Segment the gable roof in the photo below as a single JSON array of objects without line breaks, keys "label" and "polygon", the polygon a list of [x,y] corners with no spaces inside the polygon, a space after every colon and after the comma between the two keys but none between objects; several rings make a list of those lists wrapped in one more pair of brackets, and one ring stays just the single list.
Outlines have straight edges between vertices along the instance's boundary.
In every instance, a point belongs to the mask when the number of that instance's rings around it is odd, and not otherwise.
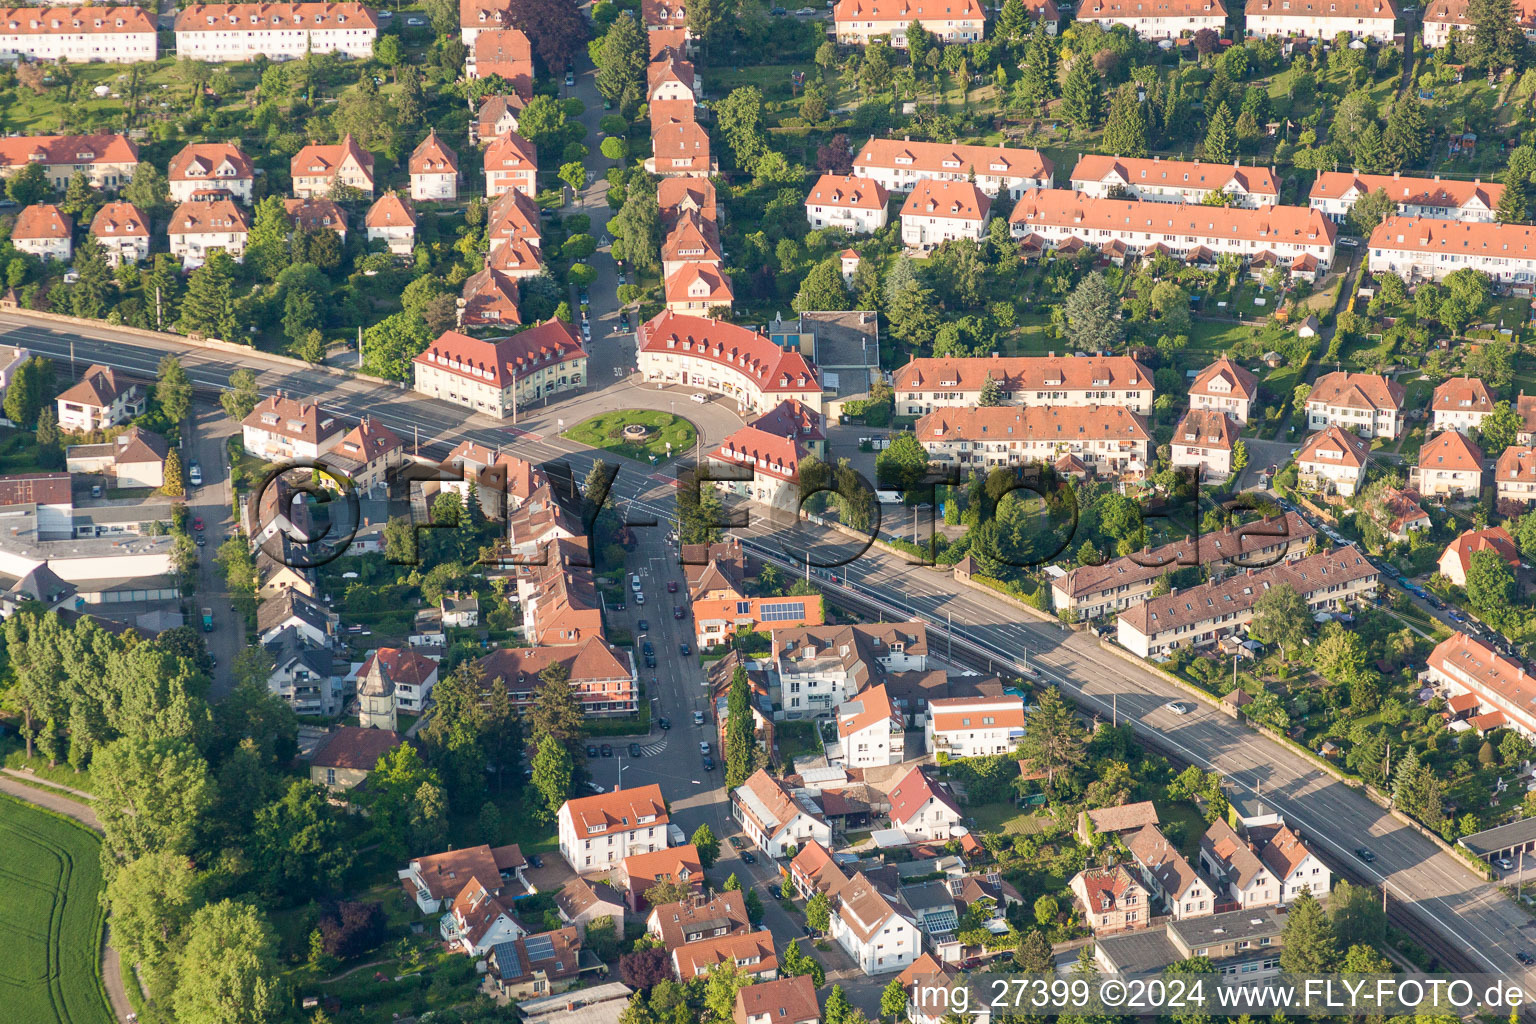
[{"label": "gable roof", "polygon": [[803,974],[742,987],[737,991],[734,1014],[734,1024],[748,1024],[749,1019],[767,1016],[767,1024],[800,1024],[821,1019],[821,1007],[811,976]]},{"label": "gable roof", "polygon": [[1462,413],[1487,413],[1493,410],[1493,400],[1486,386],[1479,378],[1461,376],[1449,378],[1437,386],[1434,391],[1431,406],[1433,412]]},{"label": "gable roof", "polygon": [[664,226],[686,209],[697,209],[704,218],[713,221],[717,219],[717,204],[716,191],[712,182],[708,178],[686,177],[669,177],[661,179],[657,187],[657,198]]},{"label": "gable roof", "polygon": [[638,350],[650,352],[675,350],[732,367],[738,372],[753,379],[759,390],[767,392],[821,392],[821,383],[814,368],[798,350],[780,348],[765,336],[753,330],[718,320],[664,311],[640,325],[637,335]]},{"label": "gable roof", "polygon": [[1064,355],[1057,357],[942,357],[914,358],[893,374],[896,389],[933,389],[979,391],[987,379],[996,379],[1005,394],[1035,390],[1068,391],[1111,389],[1144,389],[1150,392],[1153,387],[1153,373],[1135,359],[1127,356]]},{"label": "gable roof", "polygon": [[120,397],[133,393],[140,386],[121,377],[115,369],[99,364],[92,364],[84,373],[81,380],[56,396],[56,400],[100,408],[109,406]]},{"label": "gable roof", "polygon": [[1082,871],[1078,876],[1086,898],[1087,910],[1091,913],[1102,913],[1120,906],[1126,894],[1134,890],[1144,891],[1141,885],[1122,863],[1105,868],[1093,868]]},{"label": "gable roof", "polygon": [[901,208],[901,216],[924,216],[975,221],[985,220],[989,215],[992,200],[978,187],[968,181],[954,181],[925,179],[917,182]]},{"label": "gable roof", "polygon": [[893,824],[900,825],[909,820],[931,800],[935,801],[948,808],[958,817],[962,814],[954,799],[942,784],[929,778],[920,767],[913,767],[888,794],[891,806],[889,816]]},{"label": "gable roof", "polygon": [[940,407],[920,418],[914,428],[919,442],[986,441],[1029,440],[1033,441],[1112,440],[1143,442],[1152,439],[1145,418],[1122,406],[1096,405],[1092,406],[1036,406]]},{"label": "gable roof", "polygon": [[1174,898],[1180,898],[1190,889],[1201,882],[1195,870],[1154,824],[1149,824],[1134,834],[1127,844],[1132,857],[1155,878],[1162,890]]},{"label": "gable roof", "polygon": [[1143,828],[1150,825],[1155,826],[1159,823],[1159,817],[1154,803],[1150,800],[1085,811],[1087,818],[1092,822],[1096,831],[1102,833],[1118,833]]},{"label": "gable roof", "polygon": [[1369,460],[1369,444],[1352,431],[1347,431],[1337,425],[1331,424],[1307,438],[1296,457],[1297,463],[1316,463],[1361,469]]},{"label": "gable roof", "polygon": [[805,201],[806,206],[817,205],[841,208],[883,211],[888,204],[889,194],[883,186],[871,178],[826,173],[822,175],[812,187]]},{"label": "gable roof", "polygon": [[475,339],[454,330],[446,331],[413,359],[415,363],[430,365],[505,388],[514,381],[551,365],[574,359],[584,358],[586,354],[570,325],[553,317],[546,321],[512,336],[495,339]]},{"label": "gable roof", "polygon": [[1187,411],[1174,430],[1173,439],[1174,444],[1194,445],[1231,451],[1239,435],[1238,425],[1221,410],[1191,410]]},{"label": "gable roof", "polygon": [[746,974],[764,973],[778,969],[772,934],[767,929],[746,934],[731,934],[712,937],[678,946],[673,952],[680,976],[686,980],[722,963],[746,964],[740,968]]},{"label": "gable roof", "polygon": [[757,472],[791,482],[797,480],[800,461],[808,455],[808,449],[796,439],[777,435],[753,426],[745,426],[723,439],[715,451],[710,453],[711,458],[731,463],[752,465]]},{"label": "gable roof", "polygon": [[685,901],[666,904],[653,908],[647,920],[648,925],[653,920],[666,948],[672,950],[684,946],[687,935],[693,932],[724,930],[730,935],[748,931],[751,927],[744,900],[740,892],[725,891],[707,900],[697,896]]},{"label": "gable roof", "polygon": [[136,238],[148,238],[150,234],[149,220],[133,203],[116,201],[104,204],[92,219],[89,230],[91,234],[99,239],[131,237]]},{"label": "gable roof", "polygon": [[[190,143],[172,157],[167,170],[167,178],[171,181],[188,180],[203,183],[217,183],[223,181],[237,181],[254,177],[254,167],[249,157],[237,146],[226,143]],[[227,165],[233,174],[221,176],[214,174],[217,170]]]},{"label": "gable roof", "polygon": [[317,404],[290,397],[280,390],[261,401],[242,422],[242,426],[313,444],[318,444],[333,435],[342,433],[345,428],[339,419],[332,415]]},{"label": "gable roof", "polygon": [[182,9],[175,19],[174,26],[176,32],[246,32],[265,29],[285,29],[291,31],[300,26],[310,29],[335,29],[345,26],[357,29],[378,29],[379,21],[373,11],[362,4],[350,2],[302,2],[298,3],[263,3],[195,4]]},{"label": "gable roof", "polygon": [[341,167],[349,158],[357,163],[371,183],[373,179],[374,156],[359,145],[348,132],[340,144],[326,145],[312,143],[302,148],[290,161],[290,170],[293,177],[335,176]]},{"label": "gable roof", "polygon": [[1282,13],[1290,17],[1320,19],[1360,19],[1393,22],[1400,15],[1393,0],[1287,0],[1290,6],[1282,10],[1276,9],[1274,0],[1246,0],[1245,15],[1251,17],[1272,13]]},{"label": "gable roof", "polygon": [[1486,550],[1492,551],[1510,566],[1518,568],[1520,561],[1519,551],[1512,537],[1502,525],[1480,530],[1463,532],[1448,545],[1441,557],[1451,556],[1459,562],[1463,577],[1470,570],[1472,556],[1478,552]]},{"label": "gable roof", "polygon": [[316,197],[290,198],[283,200],[285,211],[290,222],[303,231],[333,230],[344,236],[347,229],[347,216],[344,210],[332,200]]},{"label": "gable roof", "polygon": [[579,836],[585,835],[589,829],[598,828],[604,833],[613,830],[628,830],[637,828],[664,827],[669,823],[668,812],[658,784],[650,784],[612,792],[570,799],[562,806],[562,812],[569,814]]},{"label": "gable roof", "polygon": [[[1257,376],[1225,356],[1223,356],[1202,369],[1188,389],[1190,395],[1207,395],[1221,397],[1229,396],[1256,400],[1259,390]],[[1225,383],[1227,390],[1217,390],[1212,387],[1217,381]]]},{"label": "gable roof", "polygon": [[209,234],[244,234],[249,232],[251,223],[244,210],[225,194],[203,193],[178,205],[172,215],[167,231],[169,235]]},{"label": "gable roof", "polygon": [[837,708],[837,727],[839,737],[844,739],[868,728],[885,725],[894,719],[899,720],[903,718],[891,700],[884,685],[877,685],[864,690]]},{"label": "gable roof", "polygon": [[1209,827],[1200,842],[1201,850],[1225,871],[1227,879],[1240,890],[1245,889],[1267,869],[1259,857],[1223,818],[1218,818]]},{"label": "gable roof", "polygon": [[479,32],[473,43],[475,75],[482,78],[497,75],[508,82],[520,96],[531,92],[534,69],[531,54],[530,40],[524,32],[515,28],[495,28]]},{"label": "gable roof", "polygon": [[1226,9],[1219,0],[1086,0],[1076,16],[1078,20],[1111,19],[1174,18],[1188,18],[1192,16],[1205,16],[1225,19],[1227,15]]},{"label": "gable roof", "polygon": [[1069,226],[1083,238],[1095,231],[1130,232],[1249,241],[1269,247],[1285,244],[1332,247],[1339,228],[1319,210],[1305,207],[1275,205],[1254,209],[1097,198],[1066,189],[1045,189],[1028,192],[1014,208],[1008,219],[1012,225]]},{"label": "gable roof", "polygon": [[402,197],[392,189],[372,204],[365,217],[365,227],[370,228],[407,227],[416,228],[418,221],[413,205],[407,197]]},{"label": "gable roof", "polygon": [[1352,373],[1336,370],[1318,378],[1307,398],[1307,405],[1344,406],[1351,409],[1402,409],[1405,392],[1402,385],[1377,373]]},{"label": "gable roof", "polygon": [[[707,263],[685,262],[665,280],[665,301],[670,302],[706,302],[712,307],[718,305],[731,305],[734,298],[730,280],[717,266]],[[697,294],[696,285],[702,285],[702,294]]]},{"label": "gable roof", "polygon": [[[879,139],[870,137],[854,158],[853,165],[856,172],[863,168],[902,168],[925,173],[965,174],[974,169],[978,177],[992,176],[1018,180],[1042,181],[1052,175],[1055,166],[1040,150],[911,140]],[[879,0],[887,14],[906,23],[922,12],[920,5],[914,10],[907,0]],[[839,21],[849,18],[869,19],[869,15],[860,12],[869,0],[839,0],[835,16]],[[981,9],[977,0],[964,0],[963,9],[975,12],[966,16],[981,18]],[[942,14],[946,20],[960,15]]]},{"label": "gable roof", "polygon": [[[1236,162],[1232,164],[1174,160],[1155,157],[1148,159],[1092,154],[1083,154],[1069,175],[1074,187],[1080,182],[1102,182],[1113,175],[1130,184],[1171,185],[1194,189],[1220,190],[1235,182],[1239,187],[1236,191],[1247,194],[1279,197],[1273,171],[1268,168],[1244,166]],[[1203,8],[1204,0],[1190,0],[1191,6]]]},{"label": "gable roof", "polygon": [[526,862],[517,844],[493,848],[485,844],[413,858],[411,862],[417,879],[425,886],[432,898],[440,900],[456,897],[471,879],[478,880],[486,890],[495,891],[502,886],[501,872],[514,870]]},{"label": "gable roof", "polygon": [[[92,166],[103,164],[137,164],[139,160],[138,146],[123,134],[102,133],[85,135],[61,135],[17,136],[0,138],[0,167],[20,167],[32,162],[40,162],[46,165],[77,164]],[[10,8],[13,17],[23,11],[29,16],[42,16],[53,8]],[[43,26],[51,32],[51,26]]]},{"label": "gable roof", "polygon": [[[1352,192],[1362,195],[1383,189],[1398,204],[1409,206],[1463,208],[1474,200],[1491,210],[1496,209],[1503,192],[1503,184],[1448,179],[1405,176],[1397,174],[1364,174],[1357,172],[1324,171],[1318,173],[1310,192],[1309,199],[1322,200],[1347,197]],[[1430,14],[1447,0],[1432,0],[1426,9],[1425,21],[1432,21]]]},{"label": "gable roof", "polygon": [[769,775],[765,769],[760,769],[733,791],[734,800],[743,813],[748,816],[762,833],[771,838],[776,836],[802,814],[821,820],[820,810],[813,805],[806,806],[810,801],[808,797],[802,802],[786,783]]},{"label": "gable roof", "polygon": [[589,881],[578,876],[565,883],[555,897],[556,906],[570,919],[574,920],[587,910],[604,905],[617,907],[622,915],[623,897],[610,886],[600,881]]},{"label": "gable roof", "polygon": [[343,726],[327,734],[309,760],[312,767],[370,771],[375,768],[379,759],[404,741],[395,731],[351,726]]},{"label": "gable roof", "polygon": [[73,231],[73,219],[53,204],[33,204],[24,208],[17,217],[10,236],[16,239],[70,239]]}]

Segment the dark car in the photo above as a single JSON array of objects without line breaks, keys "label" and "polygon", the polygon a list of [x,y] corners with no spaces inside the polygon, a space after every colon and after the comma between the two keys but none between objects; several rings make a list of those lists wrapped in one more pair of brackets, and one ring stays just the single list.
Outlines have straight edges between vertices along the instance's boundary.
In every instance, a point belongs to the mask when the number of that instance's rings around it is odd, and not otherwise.
[{"label": "dark car", "polygon": [[613,753],[612,747],[608,744],[602,744],[600,748],[601,756],[605,758],[612,757]]},{"label": "dark car", "polygon": [[538,854],[530,854],[527,858],[528,865],[536,869],[542,868],[542,857]]},{"label": "dark car", "polygon": [[196,544],[199,548],[205,546],[206,542],[204,534],[199,533],[196,537]]},{"label": "dark car", "polygon": [[588,744],[586,748],[586,756],[589,758],[595,758],[599,756],[599,751],[597,746]]},{"label": "dark car", "polygon": [[676,593],[678,590],[678,585],[676,580],[669,580],[667,584],[667,591],[670,593]]},{"label": "dark car", "polygon": [[654,644],[648,640],[642,644],[642,653],[646,655],[650,655],[654,654]]},{"label": "dark car", "polygon": [[584,288],[579,295],[579,301],[581,305],[589,305],[589,297],[587,292]]},{"label": "dark car", "polygon": [[714,768],[714,763],[711,757],[707,756],[703,758],[702,766],[704,771],[712,771]]},{"label": "dark car", "polygon": [[748,864],[754,864],[756,860],[755,855],[750,851],[741,851],[741,859]]},{"label": "dark car", "polygon": [[631,328],[629,318],[627,312],[623,312],[620,317],[620,325],[622,330],[628,332]]},{"label": "dark car", "polygon": [[674,619],[679,620],[684,619],[684,609],[680,606],[674,606],[673,613]]},{"label": "dark car", "polygon": [[1355,854],[1362,862],[1370,863],[1375,860],[1375,854],[1367,847],[1362,846],[1356,848]]},{"label": "dark car", "polygon": [[769,885],[764,887],[770,897],[777,901],[782,901],[783,897],[781,887]]},{"label": "dark car", "polygon": [[658,727],[663,730],[669,730],[671,726],[670,720],[664,717],[658,719]]},{"label": "dark car", "polygon": [[645,656],[645,667],[649,669],[653,669],[657,667],[657,663],[654,656]]},{"label": "dark car", "polygon": [[637,623],[637,628],[639,632],[645,632],[649,630],[649,624],[647,619],[640,619]]},{"label": "dark car", "polygon": [[786,8],[776,6],[771,9],[770,14],[773,16],[784,16],[788,14],[788,12]]},{"label": "dark car", "polygon": [[630,743],[628,746],[629,757],[636,758],[643,756],[641,748],[638,743]]},{"label": "dark car", "polygon": [[617,611],[622,611],[626,610],[626,603],[621,600],[615,603],[614,608]]},{"label": "dark car", "polygon": [[1529,952],[1523,950],[1516,953],[1516,957],[1519,962],[1524,965],[1529,966],[1536,964],[1536,958]]},{"label": "dark car", "polygon": [[686,658],[692,654],[691,646],[687,643],[681,643],[679,646],[679,653]]}]

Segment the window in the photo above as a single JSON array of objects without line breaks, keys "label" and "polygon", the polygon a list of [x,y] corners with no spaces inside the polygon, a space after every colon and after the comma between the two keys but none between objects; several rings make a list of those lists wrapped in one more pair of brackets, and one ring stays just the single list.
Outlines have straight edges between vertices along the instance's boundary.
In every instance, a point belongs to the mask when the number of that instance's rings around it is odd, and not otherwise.
[{"label": "window", "polygon": [[332,786],[336,785],[336,774],[334,768],[327,768],[327,785]]}]

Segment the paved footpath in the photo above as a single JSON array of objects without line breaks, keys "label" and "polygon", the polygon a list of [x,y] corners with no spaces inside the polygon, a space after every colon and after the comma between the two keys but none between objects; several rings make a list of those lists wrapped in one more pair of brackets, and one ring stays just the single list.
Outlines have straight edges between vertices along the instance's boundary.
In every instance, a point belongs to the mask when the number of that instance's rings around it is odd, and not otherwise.
[{"label": "paved footpath", "polygon": [[[60,792],[45,791],[25,784],[0,773],[0,791],[24,801],[76,820],[99,834],[101,830],[97,817],[89,806]],[[110,943],[110,924],[103,934],[101,969],[103,980],[115,1017],[120,1021],[127,1021],[134,1012],[123,983],[118,951]]]}]

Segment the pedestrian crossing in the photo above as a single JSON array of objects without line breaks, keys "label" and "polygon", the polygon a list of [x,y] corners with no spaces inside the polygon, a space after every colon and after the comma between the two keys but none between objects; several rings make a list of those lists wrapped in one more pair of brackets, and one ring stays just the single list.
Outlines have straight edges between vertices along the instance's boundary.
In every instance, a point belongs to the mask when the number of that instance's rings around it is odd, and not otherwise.
[{"label": "pedestrian crossing", "polygon": [[656,742],[642,745],[641,749],[643,756],[656,756],[662,753],[668,747],[668,738],[664,736],[663,738]]}]

